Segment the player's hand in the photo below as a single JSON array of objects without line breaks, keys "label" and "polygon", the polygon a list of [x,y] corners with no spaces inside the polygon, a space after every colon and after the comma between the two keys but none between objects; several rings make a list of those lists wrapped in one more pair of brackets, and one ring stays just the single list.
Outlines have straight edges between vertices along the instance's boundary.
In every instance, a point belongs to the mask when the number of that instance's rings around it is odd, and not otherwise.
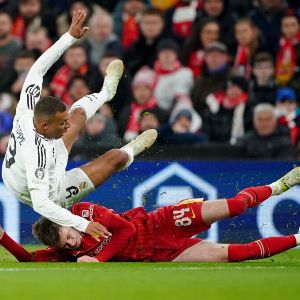
[{"label": "player's hand", "polygon": [[99,237],[107,238],[111,236],[112,234],[102,225],[100,223],[91,221],[88,225],[85,232],[88,234],[89,234],[95,238],[98,242],[100,240]]},{"label": "player's hand", "polygon": [[1,240],[4,234],[4,231],[1,225],[0,226],[0,240]]},{"label": "player's hand", "polygon": [[69,29],[69,33],[74,37],[78,39],[80,39],[89,29],[89,27],[83,27],[83,24],[86,18],[86,12],[83,10],[76,10],[73,15],[72,17],[72,21]]},{"label": "player's hand", "polygon": [[78,258],[77,261],[78,262],[99,262],[95,257],[91,257],[91,256],[84,255],[84,256]]}]

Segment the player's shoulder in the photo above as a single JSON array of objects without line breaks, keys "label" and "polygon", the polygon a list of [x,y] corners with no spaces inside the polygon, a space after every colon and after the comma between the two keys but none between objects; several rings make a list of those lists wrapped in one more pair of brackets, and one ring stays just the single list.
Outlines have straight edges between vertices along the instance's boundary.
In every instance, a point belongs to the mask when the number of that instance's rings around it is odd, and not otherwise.
[{"label": "player's shoulder", "polygon": [[93,219],[93,215],[95,214],[95,211],[104,213],[110,211],[112,211],[103,206],[95,204],[96,203],[86,202],[81,202],[72,206],[71,211],[72,213],[80,216],[86,218]]}]

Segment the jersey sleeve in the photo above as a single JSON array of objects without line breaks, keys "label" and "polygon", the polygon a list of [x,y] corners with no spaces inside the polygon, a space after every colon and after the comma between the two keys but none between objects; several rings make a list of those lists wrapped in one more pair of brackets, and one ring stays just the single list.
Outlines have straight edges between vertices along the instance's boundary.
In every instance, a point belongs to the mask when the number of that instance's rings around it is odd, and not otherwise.
[{"label": "jersey sleeve", "polygon": [[1,240],[0,239],[0,244],[7,250],[20,262],[30,262],[34,261],[34,256],[24,248],[18,243],[11,238],[7,233],[4,233],[4,234]]},{"label": "jersey sleeve", "polygon": [[16,111],[16,115],[21,114],[27,114],[32,117],[33,111],[36,103],[40,98],[42,86],[44,76],[49,69],[61,56],[71,45],[77,41],[77,39],[73,37],[67,32],[53,45],[42,54],[33,65],[27,75],[21,91],[20,99]]},{"label": "jersey sleeve", "polygon": [[64,253],[53,247],[52,247],[45,249],[37,250],[32,253],[33,259],[36,262],[63,262],[74,261],[74,258],[72,257],[66,253]]},{"label": "jersey sleeve", "polygon": [[57,224],[64,226],[71,226],[82,232],[85,232],[89,222],[85,219],[79,216],[73,214],[68,210],[61,207],[53,202],[49,198],[49,194],[47,190],[38,190],[34,189],[30,191],[30,193],[32,202],[34,211],[35,211],[46,218]]}]

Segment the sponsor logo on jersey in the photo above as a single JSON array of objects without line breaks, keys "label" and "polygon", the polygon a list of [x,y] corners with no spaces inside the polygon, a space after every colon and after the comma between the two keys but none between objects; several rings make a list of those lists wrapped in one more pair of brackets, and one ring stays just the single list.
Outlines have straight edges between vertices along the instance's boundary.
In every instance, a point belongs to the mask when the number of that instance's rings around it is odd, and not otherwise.
[{"label": "sponsor logo on jersey", "polygon": [[82,217],[86,218],[89,217],[89,210],[82,210]]},{"label": "sponsor logo on jersey", "polygon": [[79,186],[79,189],[82,190],[86,189],[88,187],[88,183],[86,182],[81,182]]},{"label": "sponsor logo on jersey", "polygon": [[38,180],[42,180],[44,178],[45,174],[45,169],[40,167],[36,169],[35,174],[35,175]]},{"label": "sponsor logo on jersey", "polygon": [[103,249],[110,241],[111,239],[111,237],[107,237],[109,238],[104,239],[100,244],[95,250],[95,254],[99,254]]}]

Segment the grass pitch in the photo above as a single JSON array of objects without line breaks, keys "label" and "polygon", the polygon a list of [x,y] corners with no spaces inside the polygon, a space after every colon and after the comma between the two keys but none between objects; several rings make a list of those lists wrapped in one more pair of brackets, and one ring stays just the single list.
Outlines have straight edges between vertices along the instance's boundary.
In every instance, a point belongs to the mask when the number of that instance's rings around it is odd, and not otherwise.
[{"label": "grass pitch", "polygon": [[82,300],[96,299],[103,300],[117,299],[124,300],[147,299],[156,300],[211,299],[255,299],[274,300],[300,299],[300,250],[292,250],[269,259],[239,263],[224,264],[218,263],[110,263],[88,264],[64,263],[19,263],[2,248],[0,248],[0,300],[7,300],[49,300],[59,299]]}]

